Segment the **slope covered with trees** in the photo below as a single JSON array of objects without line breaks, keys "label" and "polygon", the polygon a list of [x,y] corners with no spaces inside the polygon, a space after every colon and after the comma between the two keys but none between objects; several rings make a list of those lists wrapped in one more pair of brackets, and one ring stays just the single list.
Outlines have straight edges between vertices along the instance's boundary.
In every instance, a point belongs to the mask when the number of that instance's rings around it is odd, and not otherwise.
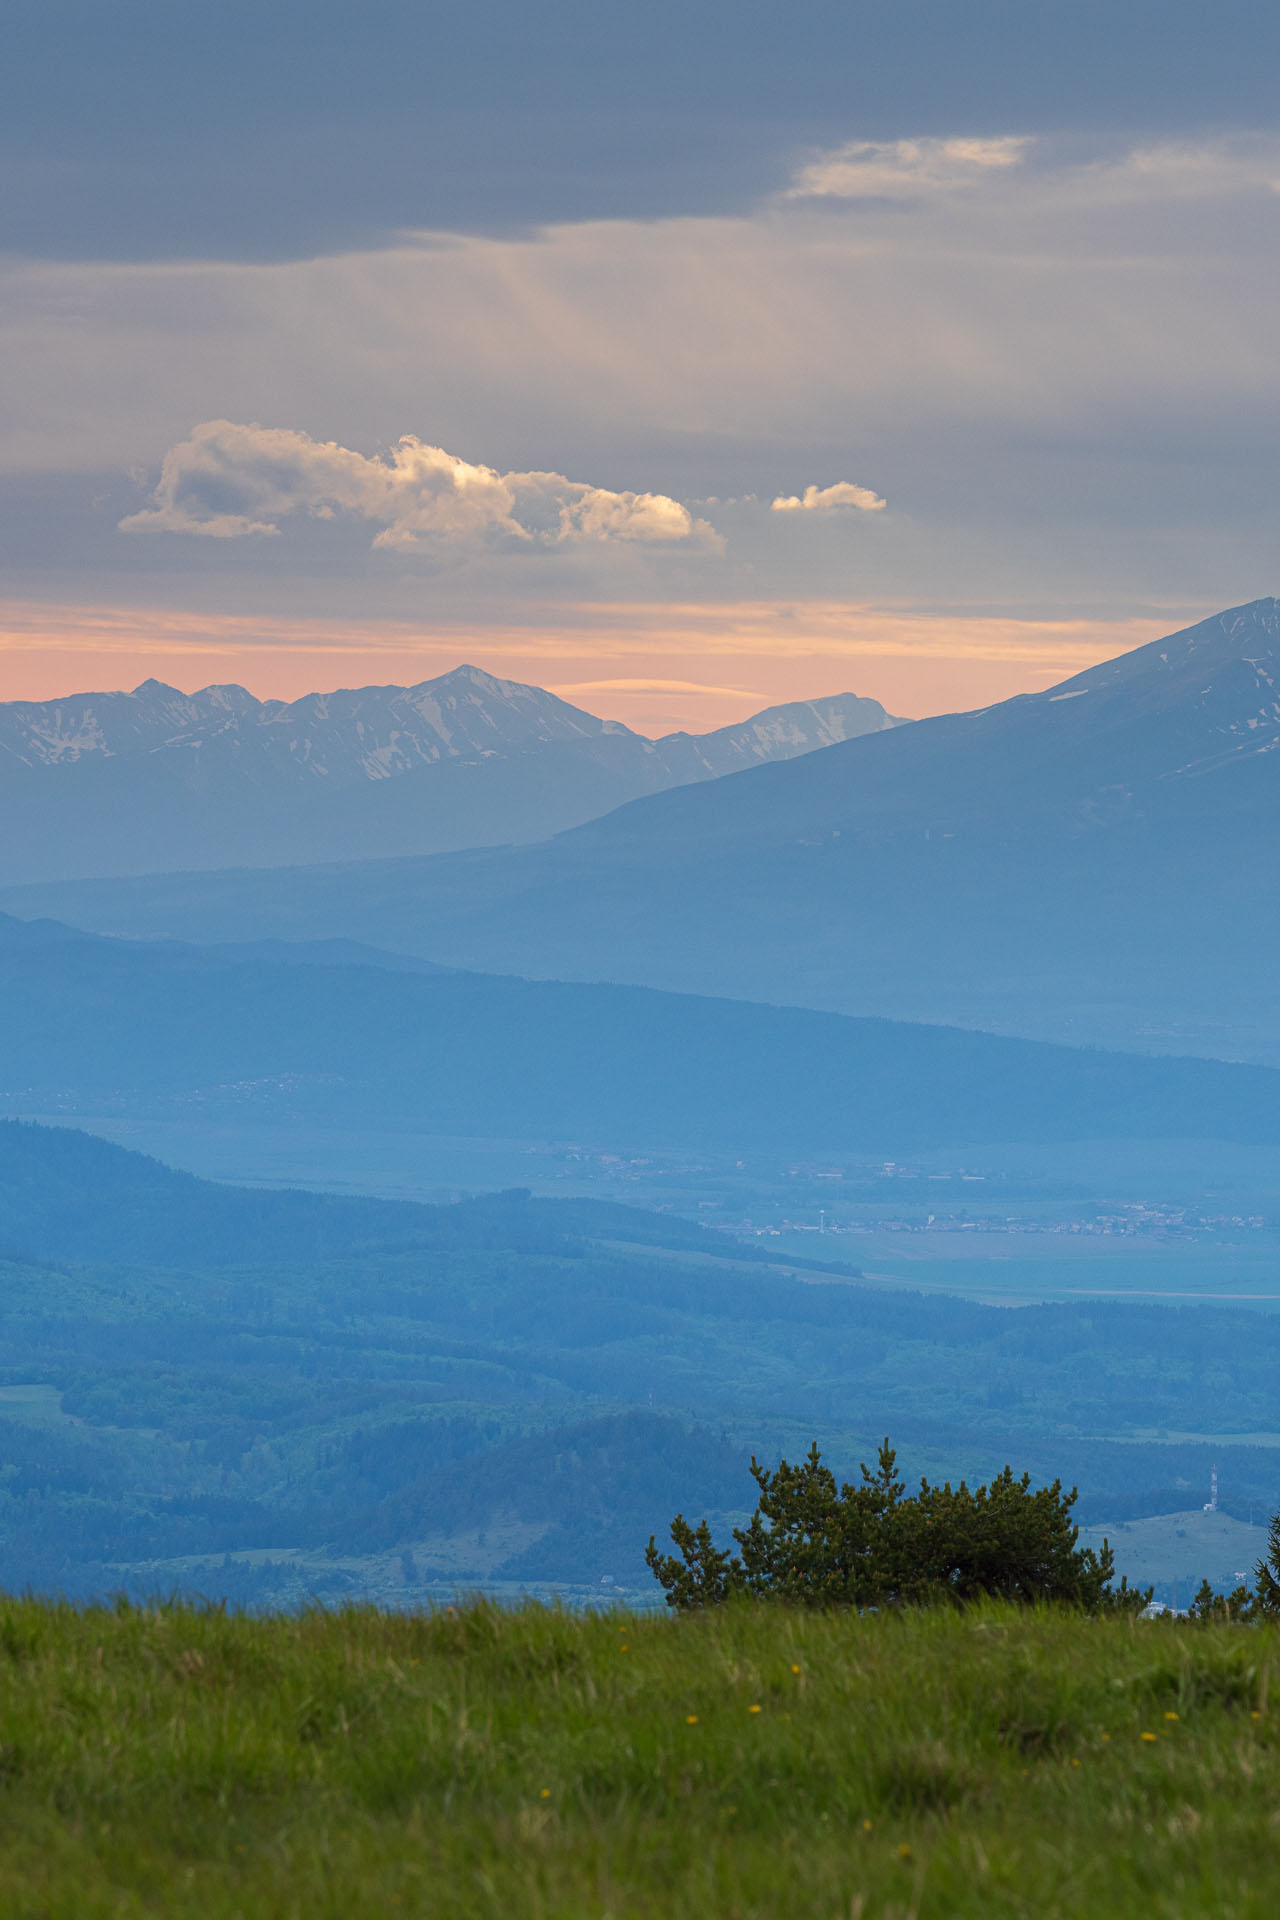
[{"label": "slope covered with trees", "polygon": [[371,966],[290,965],[118,940],[49,937],[39,942],[13,922],[0,929],[0,1109],[15,1113],[144,1113],[393,1126],[456,1136],[797,1154],[849,1148],[886,1154],[960,1143],[1148,1137],[1280,1143],[1280,1072],[1217,1061],[1164,1059],[1039,1044],[974,1032],[631,988],[445,972],[420,975]]}]

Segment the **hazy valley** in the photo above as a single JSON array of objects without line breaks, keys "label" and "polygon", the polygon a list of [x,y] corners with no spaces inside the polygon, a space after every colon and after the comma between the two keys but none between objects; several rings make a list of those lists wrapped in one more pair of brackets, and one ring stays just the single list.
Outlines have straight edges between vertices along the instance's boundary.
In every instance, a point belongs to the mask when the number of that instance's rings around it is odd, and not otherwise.
[{"label": "hazy valley", "polygon": [[[1085,1525],[1110,1529],[1166,1598],[1203,1572],[1226,1580],[1280,1495],[1280,1412],[1269,1381],[1280,1284],[1280,1046],[1269,1039],[1267,887],[1241,884],[1267,869],[1276,605],[1263,601],[1050,690],[974,714],[887,728],[875,703],[811,703],[827,731],[879,712],[879,730],[842,742],[762,723],[703,737],[695,779],[536,845],[419,859],[80,881],[7,890],[0,926],[0,1188],[11,1301],[0,1415],[11,1460],[5,1540],[35,1584],[188,1583],[254,1600],[367,1591],[397,1602],[479,1581],[497,1592],[643,1590],[638,1550],[668,1508],[732,1514],[750,1450],[797,1450],[815,1433],[849,1467],[890,1428],[913,1469],[984,1475],[1006,1460],[1080,1481]],[[365,721],[326,706],[328,801],[358,817],[372,786],[356,752]],[[260,735],[277,722],[255,705],[214,747],[224,788],[263,799]],[[134,728],[70,762],[111,770],[173,759],[171,732],[153,750]],[[494,725],[493,688],[469,673],[442,681],[473,730]],[[545,730],[547,695],[507,688],[498,706]],[[1217,1465],[1222,1532],[1189,1525]],[[738,773],[726,764],[784,749],[796,756]],[[109,710],[150,724],[158,695]],[[520,763],[546,787],[546,742]],[[1093,1046],[1051,1044],[1016,1032],[1067,1032]],[[372,785],[411,794],[412,769]]]},{"label": "hazy valley", "polygon": [[0,43],[0,1920],[1273,1920],[1280,1776],[1280,656],[1275,554],[1280,12],[1251,0],[1132,0],[594,4],[16,0]]}]

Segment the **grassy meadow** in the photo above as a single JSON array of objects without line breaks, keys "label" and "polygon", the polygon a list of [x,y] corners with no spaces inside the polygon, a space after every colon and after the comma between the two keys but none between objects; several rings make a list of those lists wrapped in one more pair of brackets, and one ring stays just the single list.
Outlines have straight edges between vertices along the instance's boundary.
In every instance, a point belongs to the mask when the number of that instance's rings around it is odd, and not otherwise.
[{"label": "grassy meadow", "polygon": [[257,1617],[191,1607],[78,1608],[16,1599],[0,1602],[0,1911],[16,1920],[92,1920],[150,1914],[211,1920],[348,1920],[392,1914],[736,1920],[1123,1915],[1158,1920],[1273,1915],[1280,1844],[1280,1705],[1268,1697],[1280,1636],[1269,1630],[1103,1620],[1001,1609],[856,1617],[750,1607],[679,1619],[476,1606],[417,1616],[364,1609]]}]

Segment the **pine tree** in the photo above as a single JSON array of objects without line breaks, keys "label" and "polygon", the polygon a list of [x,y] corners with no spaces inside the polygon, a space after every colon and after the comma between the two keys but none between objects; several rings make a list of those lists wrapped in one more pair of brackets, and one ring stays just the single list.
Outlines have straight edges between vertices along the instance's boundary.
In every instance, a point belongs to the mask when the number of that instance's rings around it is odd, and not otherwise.
[{"label": "pine tree", "polygon": [[668,1605],[684,1611],[720,1604],[743,1586],[741,1564],[726,1552],[716,1548],[706,1519],[695,1530],[678,1514],[670,1524],[670,1535],[682,1558],[661,1554],[652,1535],[645,1556],[646,1563],[666,1592]]},{"label": "pine tree", "polygon": [[838,1484],[814,1443],[804,1461],[768,1470],[752,1459],[751,1470],[759,1491],[757,1508],[746,1528],[733,1530],[741,1557],[716,1548],[705,1519],[696,1530],[678,1514],[670,1529],[679,1557],[659,1553],[652,1537],[645,1558],[672,1606],[682,1610],[717,1604],[737,1593],[809,1606],[869,1608],[948,1602],[959,1605],[986,1595],[1027,1603],[1052,1600],[1091,1610],[1140,1610],[1151,1594],[1113,1585],[1114,1557],[1105,1542],[1100,1554],[1080,1547],[1071,1514],[1077,1491],[1064,1492],[1060,1482],[1033,1491],[1027,1473],[1018,1480],[1008,1466],[987,1486],[932,1486],[924,1479],[910,1497],[896,1471],[895,1452],[885,1439],[874,1471],[863,1464],[860,1484]]},{"label": "pine tree", "polygon": [[1280,1618],[1280,1512],[1269,1521],[1267,1553],[1256,1565],[1255,1607],[1258,1613],[1267,1618]]}]

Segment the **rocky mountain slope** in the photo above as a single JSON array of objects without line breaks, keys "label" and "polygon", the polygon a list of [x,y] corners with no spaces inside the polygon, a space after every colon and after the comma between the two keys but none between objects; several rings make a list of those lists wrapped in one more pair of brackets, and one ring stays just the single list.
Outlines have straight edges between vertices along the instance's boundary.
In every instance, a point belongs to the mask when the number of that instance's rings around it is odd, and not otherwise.
[{"label": "rocky mountain slope", "polygon": [[239,686],[211,686],[189,696],[152,679],[134,690],[0,705],[0,880],[318,861],[538,840],[636,796],[797,755],[897,722],[875,701],[848,694],[775,708],[702,737],[679,733],[654,741],[576,708],[548,692],[465,667],[412,688],[376,687],[307,696],[294,702],[260,701]]}]

